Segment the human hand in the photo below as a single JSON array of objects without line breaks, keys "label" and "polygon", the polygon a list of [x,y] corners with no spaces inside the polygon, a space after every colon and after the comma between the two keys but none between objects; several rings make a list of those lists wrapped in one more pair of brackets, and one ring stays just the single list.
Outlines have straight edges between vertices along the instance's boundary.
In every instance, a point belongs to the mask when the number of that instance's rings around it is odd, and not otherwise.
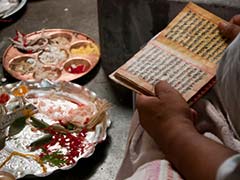
[{"label": "human hand", "polygon": [[186,102],[180,94],[165,81],[162,81],[155,86],[155,96],[151,96],[139,95],[137,97],[136,106],[139,114],[140,122],[142,126],[157,143],[162,147],[164,146],[167,147],[169,142],[172,137],[173,139],[175,135],[179,137],[179,133],[183,133],[187,131],[196,131],[193,124],[194,114]]},{"label": "human hand", "polygon": [[219,29],[223,35],[232,40],[238,35],[239,32],[240,34],[240,13],[239,15],[235,15],[234,18],[233,16],[229,22],[220,22],[218,26],[219,28]]}]

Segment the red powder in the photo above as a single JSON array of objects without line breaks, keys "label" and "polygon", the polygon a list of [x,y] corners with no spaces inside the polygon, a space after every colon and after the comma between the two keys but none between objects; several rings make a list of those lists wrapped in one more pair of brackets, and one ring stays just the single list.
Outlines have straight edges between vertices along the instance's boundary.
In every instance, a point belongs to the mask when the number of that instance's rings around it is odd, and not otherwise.
[{"label": "red powder", "polygon": [[8,94],[4,93],[3,92],[0,96],[0,104],[5,104],[10,98],[10,96]]},{"label": "red powder", "polygon": [[85,139],[87,130],[85,129],[75,135],[74,135],[70,133],[66,132],[66,134],[63,134],[55,131],[50,128],[46,130],[52,135],[52,140],[48,143],[46,144],[42,147],[44,150],[40,155],[41,158],[47,155],[51,154],[50,146],[51,147],[58,143],[61,147],[63,147],[67,149],[67,153],[64,156],[67,166],[68,165],[75,163],[75,158],[80,157],[78,156],[84,152],[85,145],[83,142]]},{"label": "red powder", "polygon": [[81,64],[79,65],[75,67],[74,68],[71,64],[68,68],[67,66],[67,72],[75,74],[78,74],[86,72],[87,70],[86,66],[83,64]]}]

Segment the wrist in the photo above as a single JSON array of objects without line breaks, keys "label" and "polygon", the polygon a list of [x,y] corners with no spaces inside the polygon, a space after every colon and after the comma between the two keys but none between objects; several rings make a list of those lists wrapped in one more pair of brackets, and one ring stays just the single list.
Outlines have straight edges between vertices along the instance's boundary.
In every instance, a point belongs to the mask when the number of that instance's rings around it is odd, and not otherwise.
[{"label": "wrist", "polygon": [[172,120],[170,121],[174,123],[174,125],[170,125],[165,127],[166,130],[164,132],[166,133],[161,134],[158,141],[160,143],[158,143],[161,147],[161,148],[166,154],[171,151],[172,148],[179,148],[179,144],[185,140],[190,138],[194,138],[196,136],[200,135],[195,128],[192,122],[188,119],[181,119],[181,123],[179,123],[180,119],[179,118],[174,121],[175,120]]}]

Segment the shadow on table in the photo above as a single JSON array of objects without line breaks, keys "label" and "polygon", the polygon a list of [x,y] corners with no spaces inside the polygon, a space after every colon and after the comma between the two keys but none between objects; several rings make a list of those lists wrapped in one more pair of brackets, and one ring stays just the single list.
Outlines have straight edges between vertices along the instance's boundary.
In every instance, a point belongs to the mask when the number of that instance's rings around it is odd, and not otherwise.
[{"label": "shadow on table", "polygon": [[79,78],[72,81],[71,82],[81,85],[84,85],[91,81],[98,73],[100,69],[101,63],[102,62],[98,62],[96,66],[88,73],[82,77]]},{"label": "shadow on table", "polygon": [[116,83],[111,80],[110,79],[111,90],[112,88],[112,93],[113,93],[116,98],[117,96],[117,100],[120,105],[124,105],[123,106],[132,108],[133,102],[133,91],[130,90],[125,87],[123,87],[123,86]]}]

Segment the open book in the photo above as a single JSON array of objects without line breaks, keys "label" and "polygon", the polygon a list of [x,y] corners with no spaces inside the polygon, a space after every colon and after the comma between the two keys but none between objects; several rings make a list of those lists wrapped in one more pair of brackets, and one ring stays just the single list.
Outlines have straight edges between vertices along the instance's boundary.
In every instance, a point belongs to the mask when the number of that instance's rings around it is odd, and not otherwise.
[{"label": "open book", "polygon": [[198,6],[195,4],[190,2],[170,23],[168,26],[153,38],[137,53],[123,65],[111,74],[110,78],[122,85],[137,92],[149,95],[154,95],[154,85],[161,80],[166,80],[169,84],[180,92],[186,101],[190,103],[195,101],[205,93],[208,89],[214,85],[217,65],[223,54],[223,52],[228,45],[228,40],[221,35],[218,29],[218,23],[224,21],[224,20]]}]

